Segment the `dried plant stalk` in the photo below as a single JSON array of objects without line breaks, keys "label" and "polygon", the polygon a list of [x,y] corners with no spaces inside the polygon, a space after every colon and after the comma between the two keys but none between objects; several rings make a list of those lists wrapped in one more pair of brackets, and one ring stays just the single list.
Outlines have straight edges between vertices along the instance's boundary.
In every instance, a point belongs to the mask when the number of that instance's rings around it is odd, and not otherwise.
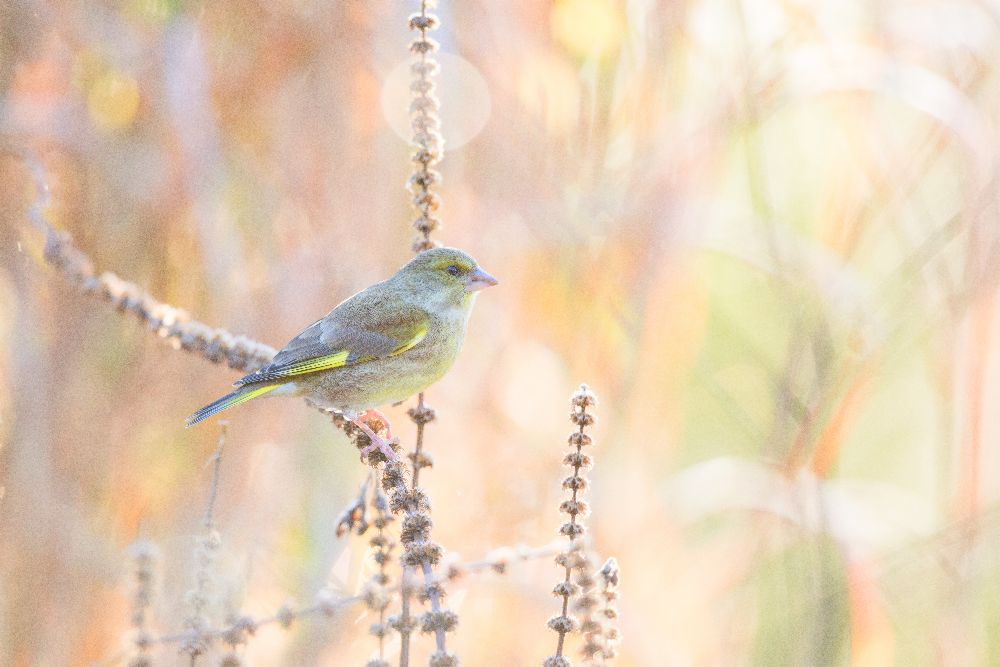
[{"label": "dried plant stalk", "polygon": [[[401,466],[387,464],[383,472],[383,486],[389,494],[394,512],[406,511],[400,538],[403,547],[400,614],[390,621],[401,635],[400,667],[409,665],[410,636],[417,625],[411,613],[412,577],[414,568],[420,567],[425,583],[419,594],[420,599],[430,603],[431,610],[421,615],[420,631],[435,634],[436,650],[429,662],[434,667],[448,667],[459,664],[457,657],[447,651],[445,635],[457,625],[457,614],[442,607],[444,587],[434,576],[433,567],[440,560],[442,548],[430,540],[430,508],[426,493],[418,486],[421,469],[432,465],[432,458],[423,451],[425,425],[435,418],[435,411],[424,403],[424,394],[419,393],[416,407],[407,411],[417,428],[414,451],[408,456],[412,467],[411,486],[407,489]],[[440,206],[440,198],[432,189],[441,179],[441,173],[431,168],[441,160],[443,140],[440,133],[439,102],[435,94],[433,77],[439,72],[439,65],[431,56],[439,47],[427,32],[438,27],[439,19],[427,11],[434,3],[430,0],[421,0],[420,12],[409,16],[408,27],[420,34],[409,46],[417,58],[411,66],[412,79],[411,86],[412,99],[410,107],[414,171],[407,183],[416,217],[412,226],[419,232],[411,247],[416,254],[437,246],[430,234],[441,225],[434,214]]]},{"label": "dried plant stalk", "polygon": [[44,256],[47,262],[58,270],[68,282],[86,293],[109,303],[122,313],[132,313],[159,337],[171,342],[175,349],[181,349],[198,354],[215,363],[225,363],[231,368],[248,373],[255,371],[270,362],[277,352],[274,348],[241,335],[235,335],[223,329],[213,328],[192,318],[187,312],[159,301],[137,285],[108,271],[96,276],[91,261],[71,244],[70,236],[48,227]]},{"label": "dried plant stalk", "polygon": [[600,653],[600,639],[602,626],[596,615],[598,602],[597,595],[597,580],[594,576],[593,569],[594,564],[590,554],[587,550],[581,549],[578,554],[575,580],[579,593],[573,604],[573,609],[579,615],[580,621],[579,625],[584,641],[580,651],[584,658],[584,662],[588,662]]},{"label": "dried plant stalk", "polygon": [[378,622],[370,626],[370,633],[378,638],[378,654],[376,658],[368,662],[367,667],[389,667],[389,663],[385,658],[385,640],[392,630],[391,625],[386,622],[386,611],[392,599],[392,591],[389,586],[390,578],[388,571],[392,549],[395,545],[386,529],[393,519],[389,506],[388,500],[378,485],[374,485],[370,504],[376,515],[372,523],[376,532],[369,541],[378,570],[367,583],[364,594],[368,608],[378,614]]},{"label": "dried plant stalk", "polygon": [[621,640],[618,624],[618,611],[617,606],[620,571],[616,558],[611,557],[604,564],[598,574],[601,581],[601,592],[602,606],[600,612],[602,628],[599,641],[600,649],[601,665],[617,657],[617,647]]},{"label": "dried plant stalk", "polygon": [[431,240],[431,232],[440,227],[440,220],[433,215],[440,205],[440,198],[431,188],[441,181],[441,174],[430,167],[441,160],[443,139],[440,133],[439,101],[434,93],[435,85],[432,77],[439,72],[439,65],[431,56],[438,48],[438,43],[428,37],[428,31],[437,28],[439,24],[438,18],[427,11],[433,3],[428,0],[422,0],[420,12],[409,17],[409,29],[419,32],[419,36],[410,44],[410,51],[418,57],[411,67],[412,78],[411,87],[412,99],[410,107],[414,171],[406,185],[412,196],[412,204],[417,216],[413,224],[418,233],[413,243],[414,253],[435,247],[436,243]]},{"label": "dried plant stalk", "polygon": [[131,625],[134,633],[132,642],[135,648],[135,652],[128,662],[128,667],[151,667],[152,661],[149,652],[154,640],[148,626],[150,609],[153,600],[155,576],[155,564],[157,557],[157,550],[154,544],[146,540],[137,540],[129,549],[134,561],[135,589],[132,599]]},{"label": "dried plant stalk", "polygon": [[[431,609],[420,617],[419,627],[422,632],[435,634],[436,650],[432,655],[429,664],[433,667],[451,667],[459,664],[457,657],[447,652],[446,633],[454,630],[459,617],[453,612],[443,608],[444,589],[439,578],[435,577],[433,569],[441,560],[442,548],[430,539],[431,518],[429,512],[430,508],[427,495],[419,486],[408,486],[405,477],[405,469],[401,463],[387,463],[383,469],[382,486],[388,495],[390,509],[395,513],[404,515],[400,532],[400,542],[403,548],[401,559],[405,577],[407,573],[419,568],[425,578],[418,596],[430,604]],[[400,614],[389,621],[402,637],[407,639],[417,627],[417,623],[405,610],[405,606]],[[406,578],[401,582],[402,598],[405,604],[412,585]],[[409,656],[401,650],[401,665],[407,664]],[[409,642],[401,644],[401,648],[407,646]]]},{"label": "dried plant stalk", "polygon": [[133,314],[158,336],[170,342],[176,348],[199,354],[214,363],[225,363],[231,368],[249,373],[259,369],[271,361],[277,352],[274,348],[242,335],[235,335],[226,330],[213,328],[192,318],[186,311],[161,302],[137,285],[107,271],[98,275],[90,258],[73,244],[70,235],[54,228],[47,219],[46,211],[51,201],[41,162],[32,152],[19,150],[13,152],[22,159],[32,176],[38,194],[26,213],[30,222],[45,237],[44,260],[56,269],[67,282],[84,293],[110,303],[120,312]]},{"label": "dried plant stalk", "polygon": [[191,664],[195,663],[197,657],[207,652],[212,638],[205,633],[209,625],[207,610],[213,581],[213,567],[222,543],[220,534],[216,529],[213,518],[215,502],[217,497],[221,468],[222,455],[225,444],[228,422],[220,421],[221,429],[217,449],[212,458],[213,470],[210,489],[203,521],[204,533],[196,538],[194,554],[195,569],[194,586],[187,594],[186,599],[190,608],[183,624],[188,632],[188,636],[181,646],[181,651],[190,656]]},{"label": "dried plant stalk", "polygon": [[438,578],[450,580],[457,580],[467,574],[490,570],[498,574],[506,574],[512,562],[525,561],[549,557],[563,551],[565,546],[561,543],[537,547],[527,547],[523,546],[507,547],[501,547],[493,550],[482,560],[459,562],[447,562],[444,567],[444,574]]},{"label": "dried plant stalk", "polygon": [[[562,482],[562,486],[571,493],[570,498],[560,504],[560,511],[569,515],[570,520],[561,526],[559,532],[569,539],[569,548],[557,556],[556,562],[564,568],[565,578],[552,590],[555,595],[562,598],[561,613],[549,619],[548,626],[558,634],[556,652],[544,661],[545,667],[570,667],[571,662],[564,654],[565,636],[578,627],[577,619],[569,614],[570,599],[581,591],[581,582],[589,589],[593,582],[588,580],[589,558],[583,547],[582,538],[586,530],[580,519],[589,512],[588,504],[579,497],[587,487],[590,481],[580,473],[592,467],[592,458],[583,452],[583,448],[592,444],[592,439],[584,430],[595,422],[595,417],[586,411],[597,404],[596,396],[584,384],[571,398],[572,410],[569,418],[578,428],[567,439],[573,448],[564,459],[564,464],[573,468],[573,474]],[[580,602],[587,608],[589,598],[584,596]],[[572,582],[573,572],[577,572],[577,582]]]}]

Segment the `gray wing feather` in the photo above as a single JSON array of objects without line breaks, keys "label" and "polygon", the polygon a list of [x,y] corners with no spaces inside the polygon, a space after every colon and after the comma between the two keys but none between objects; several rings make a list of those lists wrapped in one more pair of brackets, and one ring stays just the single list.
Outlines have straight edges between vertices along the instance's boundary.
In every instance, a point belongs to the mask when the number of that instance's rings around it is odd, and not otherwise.
[{"label": "gray wing feather", "polygon": [[[234,383],[238,386],[274,379],[274,374],[289,365],[324,356],[343,350],[349,350],[348,364],[356,362],[363,357],[379,358],[391,355],[405,340],[367,328],[377,326],[394,330],[393,324],[404,324],[425,318],[427,313],[415,308],[406,308],[397,303],[395,308],[363,308],[358,313],[359,297],[375,297],[366,290],[339,305],[325,317],[313,323],[294,338],[276,355],[270,364]],[[392,312],[391,322],[381,321],[386,319],[371,317],[372,312]],[[345,322],[348,312],[355,321]],[[343,308],[353,301],[354,308]]]}]

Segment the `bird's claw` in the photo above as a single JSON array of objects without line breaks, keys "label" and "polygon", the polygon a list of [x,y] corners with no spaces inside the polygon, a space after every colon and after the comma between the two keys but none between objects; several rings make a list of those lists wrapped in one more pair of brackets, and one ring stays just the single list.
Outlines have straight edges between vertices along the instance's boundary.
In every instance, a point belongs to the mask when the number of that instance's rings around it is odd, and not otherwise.
[{"label": "bird's claw", "polygon": [[375,438],[369,437],[372,443],[361,449],[361,454],[362,460],[366,459],[374,450],[378,449],[389,462],[397,463],[401,460],[391,446],[391,441],[388,441],[376,435]]},{"label": "bird's claw", "polygon": [[390,442],[393,438],[391,426],[387,417],[381,412],[375,409],[368,409],[358,417],[358,420],[366,423],[375,420],[381,424],[386,429],[386,439]]},{"label": "bird's claw", "polygon": [[[363,461],[365,459],[377,448],[389,462],[397,463],[401,460],[391,447],[391,440],[386,440],[373,431],[365,422],[361,417],[352,422],[367,435],[370,441],[370,444],[361,449],[361,455]],[[382,422],[388,426],[386,419]]]}]

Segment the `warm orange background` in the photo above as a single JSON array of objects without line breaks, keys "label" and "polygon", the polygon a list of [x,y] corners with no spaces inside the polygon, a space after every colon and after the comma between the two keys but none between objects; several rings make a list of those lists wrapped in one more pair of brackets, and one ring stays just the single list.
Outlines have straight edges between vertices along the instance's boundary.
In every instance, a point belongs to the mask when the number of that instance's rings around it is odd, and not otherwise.
[{"label": "warm orange background", "polygon": [[[470,560],[504,544],[546,544],[556,536],[569,394],[584,380],[600,395],[589,523],[598,553],[617,556],[622,568],[622,665],[757,664],[983,664],[1000,660],[995,502],[1000,491],[996,301],[1000,10],[984,1],[561,0],[552,2],[442,2],[438,40],[465,63],[444,73],[445,138],[471,135],[442,161],[443,242],[466,249],[503,282],[480,298],[461,359],[427,397],[440,414],[427,435],[436,466],[422,478],[433,501],[434,538]],[[177,632],[184,617],[193,547],[210,482],[217,427],[182,428],[185,415],[226,391],[235,374],[166,345],[102,304],[79,297],[40,261],[40,239],[25,217],[35,189],[23,163],[8,148],[36,153],[52,190],[48,216],[105,270],[112,270],[207,322],[279,346],[345,296],[389,274],[409,257],[408,146],[396,133],[391,74],[406,55],[408,3],[308,0],[200,2],[19,0],[0,8],[0,638],[2,665],[81,665],[122,655],[128,645],[129,543],[146,537],[162,551],[155,631]],[[287,599],[305,604],[330,578],[350,595],[370,572],[363,540],[336,540],[333,523],[365,472],[343,437],[301,402],[274,399],[233,410],[215,517],[223,540],[211,613],[220,624],[230,610],[269,616]],[[450,584],[450,604],[462,619],[451,643],[467,665],[533,665],[552,652],[557,567],[546,560]],[[253,665],[362,665],[373,649],[368,617],[355,608],[338,619],[262,630],[245,652]],[[406,443],[414,434],[402,407],[389,410]],[[163,665],[182,661],[170,646],[156,654]],[[419,664],[432,642],[420,639]]]}]

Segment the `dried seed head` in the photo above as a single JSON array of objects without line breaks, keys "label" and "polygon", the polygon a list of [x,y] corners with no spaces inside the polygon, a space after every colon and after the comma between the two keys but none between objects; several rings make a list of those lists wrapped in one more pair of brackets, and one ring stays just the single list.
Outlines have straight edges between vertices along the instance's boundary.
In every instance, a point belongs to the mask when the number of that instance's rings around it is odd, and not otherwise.
[{"label": "dried seed head", "polygon": [[443,144],[443,138],[437,131],[431,130],[425,130],[423,131],[415,132],[412,138],[412,143],[420,149],[426,149],[431,152],[436,152],[438,148]]},{"label": "dried seed head", "polygon": [[591,660],[597,655],[599,654],[603,655],[603,647],[599,644],[597,642],[595,637],[589,637],[579,651],[585,656],[586,659]]},{"label": "dried seed head", "polygon": [[429,667],[456,667],[460,664],[458,658],[453,654],[441,651],[438,651],[431,655],[428,663]]},{"label": "dried seed head", "polygon": [[570,616],[564,615],[559,615],[551,617],[547,624],[549,628],[561,634],[565,634],[573,631],[577,625],[576,619]]},{"label": "dried seed head", "polygon": [[440,245],[436,242],[422,238],[418,238],[413,243],[411,247],[412,251],[416,254],[432,249]]},{"label": "dried seed head", "polygon": [[440,110],[440,103],[435,95],[430,93],[416,96],[411,102],[409,110],[411,115],[418,114],[434,114]]},{"label": "dried seed head", "polygon": [[427,539],[430,530],[432,526],[430,515],[422,512],[406,516],[403,520],[400,532],[400,541],[405,545],[417,541],[423,541]]},{"label": "dried seed head", "polygon": [[319,607],[321,612],[327,617],[332,616],[337,612],[337,597],[328,589],[323,587],[316,595],[316,603]]},{"label": "dried seed head", "polygon": [[580,447],[588,446],[592,444],[592,438],[587,434],[579,432],[574,432],[569,436],[568,441],[571,446]]},{"label": "dried seed head", "polygon": [[441,631],[446,632],[450,632],[454,630],[458,622],[458,617],[456,613],[450,610],[444,610],[436,612],[432,611],[426,612],[421,616],[420,626],[423,633],[429,633]]},{"label": "dried seed head", "polygon": [[368,526],[365,516],[365,511],[366,503],[362,494],[347,507],[343,511],[338,518],[335,531],[337,538],[341,537],[348,532],[357,529],[357,534],[360,535],[364,533]]},{"label": "dried seed head", "polygon": [[405,512],[409,513],[426,512],[430,510],[429,500],[425,492],[419,488],[406,490],[407,489],[394,489],[390,492],[389,505],[392,512],[395,513]]},{"label": "dried seed head", "polygon": [[432,566],[436,564],[440,561],[442,554],[442,548],[438,545],[434,543],[426,543],[424,544],[415,544],[408,547],[402,557],[403,564],[410,567],[421,566],[426,563]]},{"label": "dried seed head", "polygon": [[430,211],[436,211],[440,206],[440,198],[434,192],[419,192],[413,198],[412,202],[416,207]]},{"label": "dried seed head", "polygon": [[382,472],[382,487],[387,493],[396,488],[405,488],[406,484],[405,469],[401,463],[391,463],[385,466]]},{"label": "dried seed head", "polygon": [[612,588],[617,587],[619,583],[619,578],[620,570],[617,561],[614,557],[610,557],[603,565],[599,573],[607,588]]},{"label": "dried seed head", "polygon": [[[441,182],[441,174],[437,171],[428,169],[419,171],[412,175],[407,183],[407,188],[412,192],[429,188]],[[426,129],[429,127],[436,127],[435,123],[440,122],[430,117],[426,117],[422,116],[414,120],[414,127],[420,126],[419,129]],[[413,413],[419,412],[415,409],[409,411]]]},{"label": "dried seed head", "polygon": [[517,555],[514,549],[507,547],[501,547],[490,552],[487,556],[487,560],[490,561],[490,568],[496,573],[501,574],[505,573],[511,561],[515,559]]},{"label": "dried seed head", "polygon": [[415,469],[422,469],[428,467],[433,467],[433,459],[430,454],[424,451],[412,452],[407,457],[411,462]]},{"label": "dried seed head", "polygon": [[411,91],[422,95],[426,95],[435,89],[435,86],[433,82],[425,79],[418,79],[410,83],[409,87]]},{"label": "dried seed head", "polygon": [[410,616],[393,615],[389,617],[387,621],[391,627],[401,634],[411,634],[416,627],[416,619]]},{"label": "dried seed head", "polygon": [[575,424],[581,427],[586,427],[592,425],[596,420],[594,416],[588,413],[580,411],[575,411],[570,414],[570,420]]},{"label": "dried seed head", "polygon": [[574,475],[565,479],[562,484],[564,489],[569,490],[583,491],[587,489],[589,483],[586,477]]},{"label": "dried seed head", "polygon": [[441,227],[441,222],[438,218],[431,216],[422,216],[414,221],[412,225],[416,230],[423,234],[428,234]]},{"label": "dried seed head", "polygon": [[389,605],[390,597],[387,589],[370,581],[365,584],[362,593],[362,597],[367,607],[376,612],[382,611]]},{"label": "dried seed head", "polygon": [[434,409],[426,405],[421,406],[417,406],[408,410],[408,414],[413,421],[418,424],[426,424],[435,419],[436,415]]},{"label": "dried seed head", "polygon": [[295,620],[296,614],[294,609],[287,603],[277,610],[276,617],[279,623],[283,628],[288,629]]},{"label": "dried seed head", "polygon": [[439,600],[445,598],[446,592],[440,582],[433,582],[422,587],[418,595],[421,602],[426,602],[435,597]]},{"label": "dried seed head", "polygon": [[570,522],[569,522],[562,525],[559,530],[560,534],[569,537],[571,540],[582,535],[586,532],[586,528],[582,525]]},{"label": "dried seed head", "polygon": [[410,67],[412,74],[425,77],[432,77],[440,73],[440,66],[438,62],[431,58],[426,58],[423,60],[412,63]]},{"label": "dried seed head", "polygon": [[412,154],[412,159],[414,162],[426,165],[436,164],[440,159],[440,152],[432,147],[422,146]]},{"label": "dried seed head", "polygon": [[597,405],[597,398],[595,394],[591,392],[586,384],[581,384],[578,390],[571,398],[571,403],[574,407],[585,408]]},{"label": "dried seed head", "polygon": [[562,502],[559,508],[561,512],[574,516],[581,515],[586,516],[589,512],[589,504],[585,501],[579,499],[575,500],[570,499]]},{"label": "dried seed head", "polygon": [[554,559],[557,564],[565,568],[574,569],[581,567],[585,560],[581,555],[579,543],[572,545],[567,551],[558,553]]},{"label": "dried seed head", "polygon": [[550,656],[543,662],[543,667],[572,667],[571,661],[567,658],[563,656]]},{"label": "dried seed head", "polygon": [[590,470],[593,466],[593,459],[588,455],[578,451],[567,453],[563,460],[564,465],[581,470]]},{"label": "dried seed head", "polygon": [[241,657],[236,652],[229,652],[220,659],[219,667],[241,667],[245,664]]},{"label": "dried seed head", "polygon": [[415,54],[425,54],[437,51],[440,47],[439,43],[433,39],[428,37],[424,37],[414,40],[409,47],[411,52]]},{"label": "dried seed head", "polygon": [[[383,534],[375,534],[369,541],[370,545],[378,549],[391,550],[394,545],[392,541],[386,536]],[[379,530],[384,529],[386,521],[380,519],[373,523]]]},{"label": "dried seed head", "polygon": [[409,17],[409,27],[413,30],[427,30],[436,29],[440,23],[436,16],[429,14],[414,14]]},{"label": "dried seed head", "polygon": [[553,590],[553,594],[557,596],[569,597],[577,594],[580,588],[574,583],[566,581],[568,582],[561,582],[556,585]]},{"label": "dried seed head", "polygon": [[255,634],[257,627],[256,621],[251,617],[247,616],[232,617],[227,620],[229,627],[224,630],[221,636],[222,642],[232,647],[244,644]]}]

